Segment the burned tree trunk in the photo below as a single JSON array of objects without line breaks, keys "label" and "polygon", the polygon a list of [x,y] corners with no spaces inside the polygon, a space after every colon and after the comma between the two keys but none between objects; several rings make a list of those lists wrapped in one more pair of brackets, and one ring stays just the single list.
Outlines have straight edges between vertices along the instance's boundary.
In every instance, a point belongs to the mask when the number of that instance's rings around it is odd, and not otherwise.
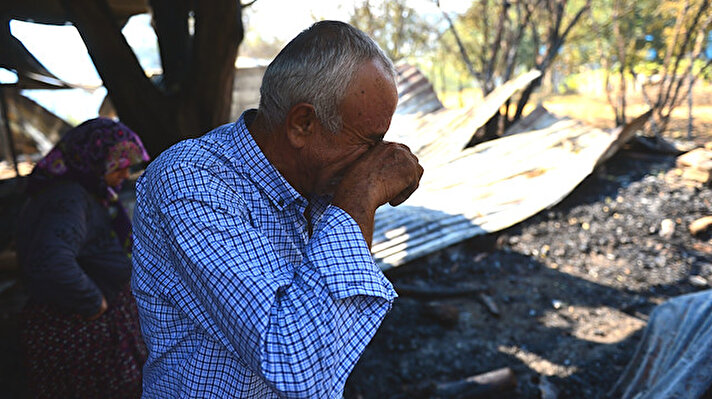
[{"label": "burned tree trunk", "polygon": [[[565,25],[564,21],[568,2],[564,0],[525,0],[527,1],[494,3],[486,1],[480,3],[476,12],[471,12],[471,18],[481,24],[482,38],[480,45],[479,57],[471,58],[451,18],[442,10],[442,15],[448,23],[449,30],[453,35],[463,61],[473,79],[477,80],[485,97],[495,89],[495,82],[500,81],[504,83],[510,80],[517,65],[525,64],[541,71],[542,76],[532,81],[522,92],[517,102],[508,101],[505,107],[484,124],[483,128],[474,133],[470,146],[501,136],[506,129],[522,117],[524,108],[528,104],[532,94],[539,86],[544,76],[573,28],[590,8],[592,0],[587,0],[572,16]],[[519,49],[523,40],[530,40],[532,48],[539,49],[542,43],[545,51],[524,62],[519,59]],[[516,104],[512,113],[509,112],[511,104]],[[477,68],[473,63],[473,59],[480,62]],[[543,39],[540,43],[540,30],[543,30]],[[494,14],[498,16],[492,19],[485,17]],[[499,7],[496,13],[491,11],[495,7]],[[490,35],[491,27],[494,34]],[[530,36],[525,35],[529,30]]]},{"label": "burned tree trunk", "polygon": [[561,28],[566,6],[566,2],[555,1],[549,1],[547,7],[554,21],[550,27],[547,39],[546,49],[543,56],[538,59],[535,65],[536,69],[542,72],[542,77],[531,82],[530,86],[525,89],[519,99],[516,110],[513,117],[509,121],[510,125],[521,118],[523,111],[535,89],[538,88],[542,80],[572,29],[580,20],[583,15],[590,10],[591,4],[591,0],[587,0],[581,7],[562,31]]}]

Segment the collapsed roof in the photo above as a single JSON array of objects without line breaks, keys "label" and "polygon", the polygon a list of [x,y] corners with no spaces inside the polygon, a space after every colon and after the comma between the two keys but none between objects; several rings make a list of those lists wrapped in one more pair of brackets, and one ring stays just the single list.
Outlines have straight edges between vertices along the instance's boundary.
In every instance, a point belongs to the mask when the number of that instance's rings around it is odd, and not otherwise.
[{"label": "collapsed roof", "polygon": [[[614,154],[645,122],[650,115],[646,113],[626,126],[611,130],[598,129],[572,119],[556,117],[540,107],[512,127],[506,136],[465,149],[473,134],[492,117],[509,98],[539,76],[540,71],[530,71],[504,84],[485,98],[481,104],[461,109],[433,108],[432,94],[423,89],[418,95],[427,96],[428,100],[420,101],[410,98],[397,107],[406,107],[408,112],[396,112],[389,131],[389,140],[403,142],[417,155],[425,170],[418,190],[405,202],[397,207],[385,205],[377,209],[372,250],[376,261],[384,271],[475,236],[495,232],[511,226],[561,201],[598,165]],[[409,76],[399,81],[399,88],[414,81],[413,70],[402,68]],[[431,111],[418,112],[409,104],[423,104]]]}]

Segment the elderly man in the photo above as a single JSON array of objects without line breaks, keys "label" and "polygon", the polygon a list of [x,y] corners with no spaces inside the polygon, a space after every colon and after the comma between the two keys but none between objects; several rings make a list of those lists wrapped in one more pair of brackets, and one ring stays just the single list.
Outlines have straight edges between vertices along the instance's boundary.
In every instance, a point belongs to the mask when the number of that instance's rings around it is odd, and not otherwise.
[{"label": "elderly man", "polygon": [[370,251],[375,209],[384,204],[399,205],[416,189],[423,171],[416,158],[404,145],[383,141],[398,101],[393,64],[373,41],[362,32],[342,22],[322,21],[302,32],[281,51],[264,73],[259,110],[247,110],[236,123],[219,127],[201,137],[176,144],[157,158],[138,181],[134,226],[133,286],[149,357],[144,369],[144,397],[151,398],[260,398],[283,397],[338,398],[355,363],[381,323],[396,294],[374,262]]}]

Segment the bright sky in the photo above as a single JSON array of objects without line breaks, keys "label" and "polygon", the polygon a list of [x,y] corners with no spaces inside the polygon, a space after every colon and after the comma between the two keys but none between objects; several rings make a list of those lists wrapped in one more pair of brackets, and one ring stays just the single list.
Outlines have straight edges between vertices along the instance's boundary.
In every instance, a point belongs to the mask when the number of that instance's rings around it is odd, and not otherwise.
[{"label": "bright sky", "polygon": [[[23,42],[26,47],[49,71],[68,83],[96,88],[94,90],[74,89],[52,90],[24,90],[24,94],[64,119],[73,124],[98,116],[98,110],[106,94],[106,91],[77,30],[72,26],[62,26],[44,25],[11,20],[11,33]],[[139,15],[131,19],[123,30],[129,44],[133,47],[143,68],[156,68],[158,59],[155,34],[148,24],[149,19],[148,15]]]},{"label": "bright sky", "polygon": [[290,39],[309,26],[313,21],[322,19],[343,20],[348,19],[349,13],[353,8],[354,0],[317,0],[295,1],[273,0],[257,0],[246,13],[249,17],[245,19],[247,35],[261,34],[267,38],[271,36],[286,41]]},{"label": "bright sky", "polygon": [[[80,36],[74,26],[56,26],[42,25],[11,20],[11,31],[46,68],[58,77],[70,83],[98,87],[94,90],[41,90],[25,91],[26,95],[70,122],[77,123],[97,116],[99,106],[106,93]],[[359,0],[307,0],[301,1],[269,0],[258,0],[245,12],[246,36],[259,34],[268,38],[277,38],[286,42],[315,21],[323,19],[347,20],[350,12]],[[138,15],[131,18],[124,28],[123,32],[144,68],[155,68],[160,67],[155,33],[150,26],[150,17],[146,15]],[[413,6],[425,13],[438,12],[432,0],[411,0]],[[468,3],[460,0],[440,0],[445,10],[461,11]],[[14,74],[0,68],[0,81],[11,82],[15,80]]]}]

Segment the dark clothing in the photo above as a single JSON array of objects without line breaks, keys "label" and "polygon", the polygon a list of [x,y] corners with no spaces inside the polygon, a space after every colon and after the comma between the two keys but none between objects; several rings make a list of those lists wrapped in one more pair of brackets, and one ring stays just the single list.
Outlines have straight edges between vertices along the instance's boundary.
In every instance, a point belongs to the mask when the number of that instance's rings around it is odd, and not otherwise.
[{"label": "dark clothing", "polygon": [[141,394],[141,371],[147,355],[140,333],[135,302],[127,284],[124,290],[120,291],[109,304],[108,310],[96,320],[90,321],[57,313],[49,305],[31,304],[26,307],[20,319],[21,340],[28,383],[28,397],[35,399],[83,398],[122,399],[139,398]]},{"label": "dark clothing", "polygon": [[64,313],[91,316],[99,311],[103,294],[109,303],[129,281],[131,272],[131,262],[119,242],[113,229],[110,215],[106,208],[79,184],[69,181],[59,181],[30,197],[20,213],[16,240],[18,260],[32,301],[49,305]]},{"label": "dark clothing", "polygon": [[[141,394],[142,368],[148,354],[141,335],[135,300],[130,292],[129,283],[131,268],[130,258],[120,243],[112,226],[111,207],[107,207],[78,183],[60,179],[30,196],[20,213],[16,240],[18,259],[30,298],[20,317],[20,343],[23,352],[29,392],[31,398],[138,398]],[[104,296],[109,307],[97,320],[88,321],[85,317],[97,314]]]},{"label": "dark clothing", "polygon": [[131,222],[116,193],[128,168],[149,159],[138,136],[122,123],[106,118],[97,118],[88,121],[67,132],[51,151],[35,165],[26,190],[28,197],[17,219],[16,244],[18,260],[25,286],[30,297],[20,316],[20,341],[27,373],[28,391],[33,398],[137,398],[141,395],[141,378],[147,352],[141,334],[135,300],[130,292],[129,283],[131,272]]}]

